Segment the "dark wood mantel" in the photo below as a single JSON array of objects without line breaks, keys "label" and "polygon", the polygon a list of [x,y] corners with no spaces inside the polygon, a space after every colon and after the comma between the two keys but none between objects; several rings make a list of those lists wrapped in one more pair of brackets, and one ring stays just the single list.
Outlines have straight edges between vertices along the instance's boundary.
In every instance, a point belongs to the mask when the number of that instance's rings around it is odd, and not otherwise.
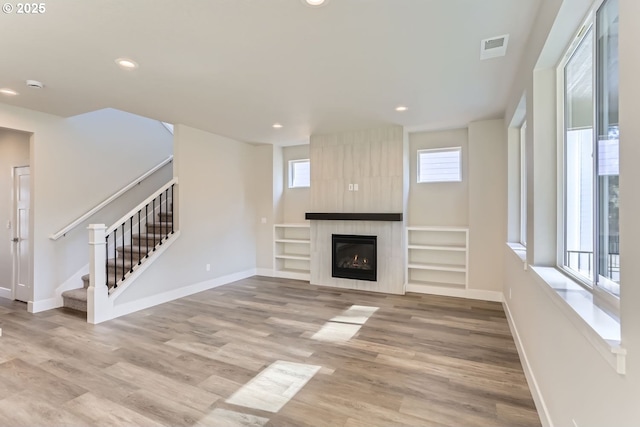
[{"label": "dark wood mantel", "polygon": [[403,213],[314,213],[305,213],[305,219],[310,220],[338,220],[361,221],[403,221]]}]

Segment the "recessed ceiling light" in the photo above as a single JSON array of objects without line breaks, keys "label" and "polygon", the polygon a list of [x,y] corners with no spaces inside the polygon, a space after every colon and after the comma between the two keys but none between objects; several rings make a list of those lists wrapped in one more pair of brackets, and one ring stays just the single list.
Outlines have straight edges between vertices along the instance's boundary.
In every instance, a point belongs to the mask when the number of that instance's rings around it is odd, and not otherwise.
[{"label": "recessed ceiling light", "polygon": [[132,70],[138,68],[138,64],[134,61],[130,59],[126,58],[119,58],[114,61],[123,69]]},{"label": "recessed ceiling light", "polygon": [[1,90],[0,88],[0,93],[2,93],[4,95],[10,96],[14,96],[18,95],[18,92],[14,90],[7,88],[2,88]]},{"label": "recessed ceiling light", "polygon": [[402,105],[395,107],[395,110],[399,112],[403,112],[408,110],[408,107]]},{"label": "recessed ceiling light", "polygon": [[26,80],[26,82],[25,82],[27,87],[38,89],[42,89],[44,86],[45,85],[41,82],[34,80]]},{"label": "recessed ceiling light", "polygon": [[278,129],[283,128],[283,125],[279,123],[276,123],[272,125],[273,128]]},{"label": "recessed ceiling light", "polygon": [[301,0],[307,5],[313,7],[318,7],[322,6],[326,4],[327,0]]}]

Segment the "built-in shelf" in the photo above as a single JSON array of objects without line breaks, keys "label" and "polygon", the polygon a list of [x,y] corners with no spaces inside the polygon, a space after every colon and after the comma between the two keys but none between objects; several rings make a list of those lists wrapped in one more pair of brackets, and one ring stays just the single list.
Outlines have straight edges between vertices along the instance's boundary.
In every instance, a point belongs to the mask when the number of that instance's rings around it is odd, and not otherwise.
[{"label": "built-in shelf", "polygon": [[431,287],[465,289],[468,284],[468,228],[464,227],[411,226],[406,228],[406,270],[407,286],[416,289]]},{"label": "built-in shelf", "polygon": [[298,223],[296,224],[275,224],[273,237],[274,251],[274,260],[273,271],[275,276],[279,277],[303,280],[310,280],[310,223]]}]

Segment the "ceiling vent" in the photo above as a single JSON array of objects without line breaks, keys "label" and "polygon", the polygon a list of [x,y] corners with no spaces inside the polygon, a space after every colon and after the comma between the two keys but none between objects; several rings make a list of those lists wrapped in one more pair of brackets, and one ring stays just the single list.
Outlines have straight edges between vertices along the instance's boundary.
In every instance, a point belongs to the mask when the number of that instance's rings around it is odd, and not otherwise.
[{"label": "ceiling vent", "polygon": [[481,50],[480,59],[482,60],[499,57],[505,56],[508,43],[509,35],[508,34],[500,36],[486,39],[481,41]]}]

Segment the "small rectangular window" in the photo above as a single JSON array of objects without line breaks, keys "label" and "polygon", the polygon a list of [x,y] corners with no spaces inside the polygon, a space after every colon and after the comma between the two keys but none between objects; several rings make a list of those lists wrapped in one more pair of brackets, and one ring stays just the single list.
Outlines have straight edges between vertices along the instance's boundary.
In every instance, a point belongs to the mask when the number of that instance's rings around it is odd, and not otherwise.
[{"label": "small rectangular window", "polygon": [[459,182],[462,180],[461,173],[461,147],[453,147],[449,148],[418,150],[417,181],[419,183],[450,182]]},{"label": "small rectangular window", "polygon": [[302,159],[300,160],[293,160],[289,161],[289,188],[299,188],[310,187],[310,159]]}]

